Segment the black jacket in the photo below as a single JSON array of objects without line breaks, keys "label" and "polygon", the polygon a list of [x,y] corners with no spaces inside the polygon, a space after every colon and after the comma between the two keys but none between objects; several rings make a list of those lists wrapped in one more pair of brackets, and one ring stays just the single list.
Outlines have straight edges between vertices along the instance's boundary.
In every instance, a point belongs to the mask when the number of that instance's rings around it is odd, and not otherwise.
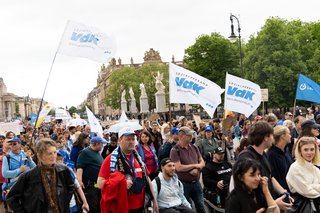
[{"label": "black jacket", "polygon": [[[43,185],[41,179],[40,170],[37,165],[36,167],[29,171],[22,174],[14,185],[11,189],[7,196],[7,203],[10,207],[15,213],[39,213],[48,212],[48,205]],[[57,194],[59,206],[60,213],[65,213],[69,212],[69,205],[72,195],[74,191],[74,183],[70,172],[68,168],[61,164],[56,164],[57,186]]]}]

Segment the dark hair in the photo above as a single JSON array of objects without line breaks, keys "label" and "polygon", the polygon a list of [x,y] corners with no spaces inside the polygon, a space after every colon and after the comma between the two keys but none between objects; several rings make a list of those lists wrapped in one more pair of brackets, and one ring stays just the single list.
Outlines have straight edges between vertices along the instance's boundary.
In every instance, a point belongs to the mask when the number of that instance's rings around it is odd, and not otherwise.
[{"label": "dark hair", "polygon": [[151,136],[149,132],[145,130],[144,130],[140,132],[140,136],[139,143],[142,144],[141,138],[142,134],[146,135],[150,138],[149,139],[147,143],[149,145],[152,143]]},{"label": "dark hair", "polygon": [[110,141],[113,142],[117,142],[118,139],[117,138],[115,135],[113,135],[110,137]]},{"label": "dark hair", "polygon": [[66,134],[67,132],[68,136],[67,140],[70,140],[70,136],[71,138],[70,133],[68,130],[65,130],[62,135]]},{"label": "dark hair", "polygon": [[84,132],[80,133],[80,134],[77,139],[74,143],[73,145],[76,146],[83,148],[87,145],[84,143],[84,139],[88,138],[89,137],[88,133]]},{"label": "dark hair", "polygon": [[301,129],[301,133],[299,134],[299,138],[298,139],[300,139],[302,137],[306,136],[310,137],[314,137],[313,132],[312,134],[312,129],[314,128],[311,127],[308,127]]},{"label": "dark hair", "polygon": [[237,160],[233,167],[233,171],[234,187],[236,189],[244,189],[248,188],[246,186],[241,179],[242,179],[243,175],[251,168],[252,168],[254,174],[257,170],[261,171],[262,169],[261,164],[257,161],[253,159],[249,158],[245,158]]},{"label": "dark hair", "polygon": [[264,137],[269,136],[272,134],[273,134],[273,128],[268,122],[264,121],[259,121],[261,122],[255,122],[251,127],[248,136],[249,143],[252,145],[254,145],[258,146],[263,142],[264,138]]}]

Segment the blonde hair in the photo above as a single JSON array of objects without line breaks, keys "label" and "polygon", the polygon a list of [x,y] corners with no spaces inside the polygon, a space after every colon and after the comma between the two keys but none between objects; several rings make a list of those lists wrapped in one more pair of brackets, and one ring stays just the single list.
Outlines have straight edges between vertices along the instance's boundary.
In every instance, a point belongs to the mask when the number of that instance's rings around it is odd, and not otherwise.
[{"label": "blonde hair", "polygon": [[274,133],[274,145],[277,145],[280,140],[280,137],[286,133],[286,131],[289,131],[288,127],[284,126],[277,126],[273,128],[274,132],[273,135]]},{"label": "blonde hair", "polygon": [[320,165],[319,150],[317,142],[315,137],[301,137],[297,142],[297,144],[295,150],[295,157],[297,162],[301,164],[303,164],[305,161],[301,154],[301,147],[304,145],[309,144],[313,144],[315,147],[315,155],[312,161],[312,164],[316,165]]}]

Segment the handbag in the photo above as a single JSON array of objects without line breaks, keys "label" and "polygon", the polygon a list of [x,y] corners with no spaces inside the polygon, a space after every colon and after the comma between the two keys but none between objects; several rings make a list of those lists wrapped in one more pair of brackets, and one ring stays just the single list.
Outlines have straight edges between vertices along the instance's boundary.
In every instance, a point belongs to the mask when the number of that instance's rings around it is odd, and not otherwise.
[{"label": "handbag", "polygon": [[313,199],[307,198],[297,193],[295,193],[291,194],[291,196],[294,200],[294,204],[293,204],[291,212],[300,213],[309,213],[318,212],[317,210]]}]

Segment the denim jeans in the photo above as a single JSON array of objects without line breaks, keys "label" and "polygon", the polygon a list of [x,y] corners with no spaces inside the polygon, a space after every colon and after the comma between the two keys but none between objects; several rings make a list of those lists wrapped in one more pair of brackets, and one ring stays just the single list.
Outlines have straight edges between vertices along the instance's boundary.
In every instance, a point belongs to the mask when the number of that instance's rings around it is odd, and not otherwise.
[{"label": "denim jeans", "polygon": [[184,187],[184,195],[191,205],[193,200],[194,203],[197,211],[197,213],[205,213],[204,202],[203,191],[199,181],[196,181],[192,182],[182,182]]}]

